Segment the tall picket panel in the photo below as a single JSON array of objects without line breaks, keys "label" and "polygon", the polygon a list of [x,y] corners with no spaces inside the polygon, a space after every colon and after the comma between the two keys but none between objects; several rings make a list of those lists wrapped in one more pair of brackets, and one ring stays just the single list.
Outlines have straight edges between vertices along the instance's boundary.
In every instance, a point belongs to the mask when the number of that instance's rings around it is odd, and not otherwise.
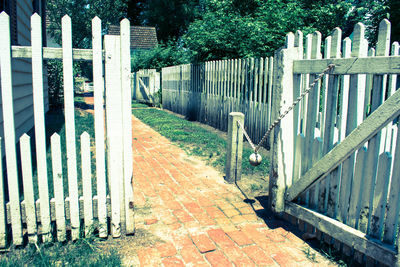
[{"label": "tall picket panel", "polygon": [[75,240],[79,238],[80,225],[79,214],[78,189],[77,176],[76,148],[75,131],[74,96],[73,68],[72,47],[72,37],[71,20],[69,16],[65,15],[62,19],[62,37],[63,59],[63,69],[64,91],[64,105],[65,121],[66,143],[68,181],[70,213],[71,233],[72,240]]},{"label": "tall picket panel", "polygon": [[115,36],[107,35],[104,37],[105,51],[105,57],[106,99],[106,115],[108,159],[108,183],[111,200],[111,234],[115,237],[119,237],[121,234],[121,225],[120,192],[121,181],[123,177],[123,151],[122,144],[123,134],[121,130],[122,128],[121,90],[120,63],[120,36]]},{"label": "tall picket panel", "polygon": [[132,125],[131,102],[132,97],[130,87],[130,81],[129,77],[131,70],[130,38],[130,24],[128,19],[121,20],[121,77],[123,120],[123,157],[124,179],[123,177],[124,185],[124,200],[125,214],[122,215],[125,217],[125,230],[126,234],[130,234],[134,233],[134,220],[133,203],[134,201],[133,196],[132,173],[133,164],[132,159]]},{"label": "tall picket panel", "polygon": [[99,237],[106,237],[108,233],[107,226],[106,194],[106,184],[105,161],[105,146],[104,141],[105,135],[104,131],[105,127],[104,122],[104,91],[103,68],[102,37],[101,20],[96,16],[92,21],[92,34],[93,64],[93,75],[94,97],[94,109],[95,115],[94,119],[95,137],[96,167],[97,196],[99,232]]},{"label": "tall picket panel", "polygon": [[23,243],[22,233],[21,214],[19,190],[18,176],[15,140],[15,130],[14,117],[12,81],[11,56],[10,23],[10,18],[4,11],[0,15],[0,36],[2,36],[2,40],[0,43],[0,65],[1,87],[3,114],[4,138],[5,145],[6,161],[8,187],[10,206],[12,229],[12,236],[13,244],[20,245]]},{"label": "tall picket panel", "polygon": [[50,209],[49,200],[47,170],[46,147],[45,124],[44,116],[45,114],[44,107],[43,84],[43,69],[42,46],[42,25],[40,16],[36,12],[31,18],[31,34],[32,56],[32,77],[33,95],[35,132],[36,154],[40,204],[40,211],[42,230],[42,238],[45,243],[51,241]]}]

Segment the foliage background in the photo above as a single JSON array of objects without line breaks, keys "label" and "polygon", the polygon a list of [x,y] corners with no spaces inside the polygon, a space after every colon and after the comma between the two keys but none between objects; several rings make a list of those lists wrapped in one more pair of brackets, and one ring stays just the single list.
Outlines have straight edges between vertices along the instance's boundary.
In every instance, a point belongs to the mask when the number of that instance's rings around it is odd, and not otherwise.
[{"label": "foliage background", "polygon": [[327,37],[335,27],[340,27],[343,31],[343,38],[350,36],[356,23],[361,22],[366,25],[366,36],[373,47],[376,43],[378,26],[380,21],[385,18],[390,19],[392,23],[392,40],[400,40],[400,0],[348,0],[344,1],[336,0],[186,0],[129,0],[128,5],[128,15],[132,21],[141,25],[156,26],[158,37],[163,43],[158,47],[135,59],[137,63],[133,62],[133,68],[159,68],[177,63],[202,62],[208,60],[249,57],[260,57],[271,56],[275,50],[282,46],[287,32],[299,30],[303,31],[304,36],[317,30],[321,32],[323,38]]},{"label": "foliage background", "polygon": [[[376,42],[379,22],[385,17],[392,22],[392,40],[400,40],[400,0],[285,0],[51,0],[46,3],[49,22],[48,31],[57,43],[61,44],[61,17],[67,13],[72,19],[73,45],[78,48],[91,48],[91,19],[95,16],[101,18],[104,34],[110,24],[118,24],[122,18],[129,17],[131,25],[146,26],[155,26],[160,44],[156,48],[132,55],[132,71],[147,68],[161,69],[162,67],[179,64],[231,58],[258,57],[271,56],[275,50],[283,45],[286,33],[301,30],[305,36],[317,30],[321,32],[323,40],[336,27],[343,29],[343,38],[350,36],[356,22],[363,22],[366,26],[366,36],[373,47]],[[91,79],[91,66],[80,63],[75,65],[77,72]],[[54,83],[49,80],[50,87],[54,87],[54,92],[63,91],[55,87],[60,86],[58,76],[54,75]],[[59,73],[61,67],[50,61],[49,66]]]}]

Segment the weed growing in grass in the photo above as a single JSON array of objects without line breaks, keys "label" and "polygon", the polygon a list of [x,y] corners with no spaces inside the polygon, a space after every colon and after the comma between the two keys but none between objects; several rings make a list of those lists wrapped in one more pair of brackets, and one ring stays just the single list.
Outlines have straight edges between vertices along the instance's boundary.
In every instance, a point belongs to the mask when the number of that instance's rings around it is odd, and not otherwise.
[{"label": "weed growing in grass", "polygon": [[311,261],[316,263],[318,262],[316,258],[316,253],[311,250],[310,247],[306,247],[308,248],[303,248],[303,250],[302,250],[306,256],[307,258],[307,259],[311,260]]},{"label": "weed growing in grass", "polygon": [[332,245],[327,245],[326,243],[322,242],[321,241],[319,252],[331,261],[335,262],[338,266],[344,267],[351,266],[361,266],[353,260],[355,259],[351,257],[347,257],[343,254],[335,249],[334,249]]},{"label": "weed growing in grass", "polygon": [[[162,135],[175,142],[182,148],[188,152],[188,154],[200,157],[207,161],[207,162],[220,170],[224,169],[226,158],[226,140],[218,135],[199,126],[194,123],[178,117],[174,115],[158,109],[133,109],[132,111],[135,116],[143,122],[147,124]],[[244,148],[243,152],[242,169],[242,174],[267,173],[269,169],[269,162],[265,159],[258,167],[252,167],[247,159],[253,151],[250,149]]]}]

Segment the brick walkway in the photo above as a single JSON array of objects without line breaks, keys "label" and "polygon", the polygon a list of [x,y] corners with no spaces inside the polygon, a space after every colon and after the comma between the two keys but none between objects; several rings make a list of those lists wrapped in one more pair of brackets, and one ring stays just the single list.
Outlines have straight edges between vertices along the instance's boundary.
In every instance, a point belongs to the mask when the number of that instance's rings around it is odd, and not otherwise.
[{"label": "brick walkway", "polygon": [[[317,253],[312,252],[317,262],[308,259],[304,250],[308,250],[308,245],[295,235],[276,224],[266,223],[258,217],[252,207],[244,201],[244,197],[236,186],[224,182],[222,175],[198,160],[189,157],[179,148],[133,116],[134,191],[135,195],[135,218],[137,231],[145,231],[155,237],[158,241],[138,248],[136,262],[143,266],[288,266],[323,266],[334,265]],[[263,207],[257,202],[253,204],[255,210],[261,211]]]}]

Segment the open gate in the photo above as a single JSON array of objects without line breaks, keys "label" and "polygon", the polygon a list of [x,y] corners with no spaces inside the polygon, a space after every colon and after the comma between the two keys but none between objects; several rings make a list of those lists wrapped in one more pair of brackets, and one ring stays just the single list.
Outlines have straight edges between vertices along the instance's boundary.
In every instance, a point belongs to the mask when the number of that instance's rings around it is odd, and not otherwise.
[{"label": "open gate", "polygon": [[160,73],[155,70],[157,69],[142,69],[132,74],[132,83],[133,91],[132,93],[133,99],[149,103],[156,104],[160,103],[162,99],[158,99],[157,93],[160,89]]},{"label": "open gate", "polygon": [[281,110],[286,110],[315,77],[331,63],[335,66],[296,108],[283,119],[272,135],[272,149],[270,183],[270,208],[280,214],[288,214],[304,222],[306,231],[315,233],[318,237],[339,248],[343,244],[343,252],[363,261],[362,253],[367,256],[365,260],[399,266],[398,253],[398,230],[400,203],[400,141],[397,118],[400,114],[400,94],[396,77],[400,72],[399,46],[397,42],[390,46],[390,21],[384,20],[380,23],[378,42],[375,48],[368,49],[368,43],[364,36],[365,27],[360,23],[355,26],[352,40],[345,38],[342,45],[342,31],[337,27],[325,41],[324,59],[321,54],[321,34],[317,32],[306,37],[305,55],[303,55],[303,37],[300,31],[287,35],[286,47],[276,52],[275,59],[272,118],[277,118]]}]

